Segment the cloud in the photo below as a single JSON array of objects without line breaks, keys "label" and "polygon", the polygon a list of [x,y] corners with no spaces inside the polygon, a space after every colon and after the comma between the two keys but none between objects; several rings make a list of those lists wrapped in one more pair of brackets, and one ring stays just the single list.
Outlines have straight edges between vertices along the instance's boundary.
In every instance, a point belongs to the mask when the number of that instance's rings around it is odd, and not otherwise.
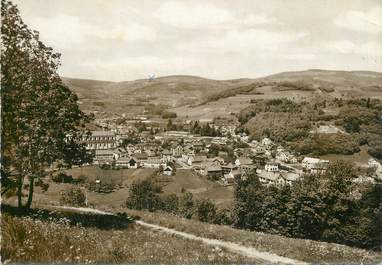
[{"label": "cloud", "polygon": [[197,28],[205,26],[211,26],[220,24],[224,23],[228,23],[233,22],[234,18],[233,14],[225,9],[219,8],[211,4],[206,3],[202,4],[200,3],[196,3],[191,5],[187,5],[181,2],[169,1],[171,2],[166,2],[159,7],[154,16],[159,19],[162,23],[167,24],[178,27],[187,28]]},{"label": "cloud", "polygon": [[345,28],[351,30],[376,34],[382,34],[382,7],[378,6],[366,12],[356,11],[350,11],[340,14],[338,17],[334,19],[334,24],[339,27]]},{"label": "cloud", "polygon": [[216,27],[225,28],[237,25],[253,26],[256,25],[274,22],[274,20],[265,14],[246,14],[245,16],[241,17],[226,9],[218,7],[212,4],[206,3],[196,3],[188,4],[181,2],[169,1],[161,5],[154,15],[158,19],[163,23],[169,25],[176,27],[190,29],[203,29],[211,27]]},{"label": "cloud", "polygon": [[79,63],[77,67],[84,71],[92,73],[100,73],[95,76],[88,75],[86,78],[92,78],[104,80],[114,80],[116,81],[131,80],[139,78],[147,78],[148,75],[153,73],[159,76],[175,74],[191,74],[190,70],[200,66],[200,62],[195,58],[187,56],[175,56],[161,57],[153,55],[147,55],[143,56],[127,56],[117,59],[108,61],[97,58],[90,59]]},{"label": "cloud", "polygon": [[94,32],[90,34],[104,39],[111,39],[120,40],[128,42],[147,41],[152,41],[156,40],[157,35],[154,29],[137,23],[133,23],[126,26],[119,24],[116,25],[110,29],[102,29]]},{"label": "cloud", "polygon": [[219,52],[223,53],[234,52],[245,54],[251,52],[272,51],[276,51],[282,48],[284,48],[289,44],[302,38],[308,34],[301,32],[294,32],[290,31],[280,32],[275,32],[258,29],[237,30],[235,29],[226,32],[223,36],[210,38],[202,40],[184,43],[181,44],[177,47],[181,50],[192,52]]},{"label": "cloud", "polygon": [[372,41],[366,42],[359,44],[357,44],[347,40],[338,41],[330,42],[326,45],[317,49],[319,50],[333,54],[342,54],[348,56],[357,57],[363,60],[368,59],[366,60],[373,61],[380,61],[382,58],[382,44]]},{"label": "cloud", "polygon": [[54,47],[64,49],[71,48],[75,45],[86,43],[86,38],[91,37],[113,40],[118,40],[126,42],[149,41],[154,41],[157,37],[155,29],[136,23],[127,23],[127,27],[121,24],[115,24],[109,28],[104,25],[100,25],[90,24],[79,19],[79,17],[60,14],[52,17],[33,17],[30,21],[30,27],[37,30],[40,32],[40,36],[45,42]]},{"label": "cloud", "polygon": [[39,31],[41,38],[50,45],[55,47],[62,48],[70,47],[76,44],[83,42],[86,33],[92,30],[91,26],[80,22],[78,17],[70,16],[62,14],[52,17],[33,17],[30,21],[30,27]]}]

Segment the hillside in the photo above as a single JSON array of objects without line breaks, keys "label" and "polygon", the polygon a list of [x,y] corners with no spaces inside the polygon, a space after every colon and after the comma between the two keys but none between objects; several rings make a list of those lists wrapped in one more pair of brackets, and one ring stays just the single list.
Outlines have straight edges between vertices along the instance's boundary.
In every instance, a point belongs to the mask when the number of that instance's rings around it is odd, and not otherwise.
[{"label": "hillside", "polygon": [[37,262],[104,263],[143,263],[153,261],[163,264],[168,264],[176,262],[198,262],[211,264],[234,263],[269,264],[270,260],[279,264],[308,264],[305,262],[334,263],[354,263],[373,264],[381,260],[380,253],[339,245],[308,240],[295,239],[262,233],[237,230],[227,226],[213,225],[176,217],[172,215],[128,210],[128,214],[138,216],[143,220],[132,223],[122,215],[105,215],[97,210],[81,208],[55,209],[54,211],[43,209],[35,209],[29,214],[19,213],[8,206],[2,209],[2,228],[4,234],[2,242],[2,262]]},{"label": "hillside", "polygon": [[134,112],[138,113],[143,111],[143,107],[149,103],[154,104],[162,104],[171,107],[198,103],[206,96],[228,88],[233,88],[239,85],[249,84],[252,81],[248,79],[243,79],[223,81],[207,79],[193,76],[169,76],[165,77],[160,77],[153,80],[143,79],[132,81],[114,82],[91,80],[66,78],[62,78],[65,84],[78,95],[83,110],[105,112],[111,114],[120,114],[126,112]]},{"label": "hillside", "polygon": [[211,118],[211,116],[226,115],[233,110],[237,112],[238,108],[247,106],[250,99],[287,98],[298,101],[314,97],[335,97],[348,98],[365,97],[382,98],[382,73],[363,71],[339,71],[317,70],[308,70],[295,72],[285,72],[261,78],[253,79],[214,80],[193,76],[173,76],[159,77],[153,80],[143,79],[133,81],[113,82],[81,79],[63,78],[64,82],[79,96],[83,110],[103,112],[116,115],[127,112],[138,113],[143,111],[145,105],[150,104],[163,104],[175,110],[179,116],[187,115],[191,118]]}]

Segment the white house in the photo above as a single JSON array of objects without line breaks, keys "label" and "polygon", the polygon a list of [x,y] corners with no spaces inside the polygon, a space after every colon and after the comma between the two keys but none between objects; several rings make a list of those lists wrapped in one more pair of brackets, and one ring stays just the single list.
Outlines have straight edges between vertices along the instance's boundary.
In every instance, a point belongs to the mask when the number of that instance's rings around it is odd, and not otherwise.
[{"label": "white house", "polygon": [[113,149],[117,147],[117,141],[115,133],[112,131],[92,131],[90,135],[83,135],[81,141],[86,144],[86,148],[90,150],[98,150]]},{"label": "white house", "polygon": [[140,163],[136,158],[132,157],[121,157],[116,161],[116,165],[118,166],[130,168],[134,168],[135,169],[140,167]]},{"label": "white house", "polygon": [[329,160],[322,160],[318,158],[306,157],[302,160],[302,165],[305,170],[312,173],[321,173],[325,171],[329,163]]},{"label": "white house", "polygon": [[162,165],[163,166],[165,166],[165,162],[164,164],[162,160],[160,157],[148,157],[146,161],[143,162],[143,167],[148,168],[158,168]]},{"label": "white house", "polygon": [[94,151],[96,152],[95,153],[94,162],[103,163],[111,163],[117,158],[116,155],[113,150],[111,150],[105,149],[107,150],[102,149],[98,149]]},{"label": "white house", "polygon": [[265,146],[271,146],[273,143],[271,139],[267,138],[263,138],[261,141],[261,144]]},{"label": "white house", "polygon": [[279,163],[269,162],[265,164],[265,170],[269,172],[278,172],[279,170],[279,164],[277,164]]},{"label": "white house", "polygon": [[240,178],[242,175],[242,173],[238,170],[231,170],[233,171],[228,172],[230,173],[224,174],[223,179],[224,183],[229,184],[234,183],[234,182],[236,178]]},{"label": "white house", "polygon": [[172,167],[168,166],[166,166],[163,171],[163,175],[171,176],[173,171]]}]

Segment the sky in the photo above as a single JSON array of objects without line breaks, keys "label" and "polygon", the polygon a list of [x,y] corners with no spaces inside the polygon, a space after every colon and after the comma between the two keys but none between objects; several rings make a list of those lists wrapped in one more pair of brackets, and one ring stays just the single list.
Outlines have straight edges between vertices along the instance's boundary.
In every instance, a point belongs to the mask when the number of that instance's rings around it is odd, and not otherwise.
[{"label": "sky", "polygon": [[280,72],[313,69],[350,70],[368,70],[382,72],[382,0],[376,0],[198,0],[189,1],[171,0],[64,0],[12,0],[18,7],[25,23],[32,29],[39,31],[43,42],[62,54],[61,61],[60,76],[115,81],[125,81],[146,78],[150,75],[160,76],[173,75],[194,75],[215,79],[254,78]]}]

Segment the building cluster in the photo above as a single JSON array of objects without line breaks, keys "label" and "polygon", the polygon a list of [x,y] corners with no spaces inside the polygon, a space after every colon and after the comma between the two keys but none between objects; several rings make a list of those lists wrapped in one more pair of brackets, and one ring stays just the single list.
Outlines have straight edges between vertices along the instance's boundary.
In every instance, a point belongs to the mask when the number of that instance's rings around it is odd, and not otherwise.
[{"label": "building cluster", "polygon": [[[165,174],[173,171],[174,166],[195,171],[199,174],[226,184],[231,184],[238,178],[242,178],[255,169],[260,181],[264,184],[290,184],[295,181],[304,173],[324,173],[328,167],[329,161],[311,157],[298,157],[280,145],[276,145],[270,138],[264,138],[259,141],[253,140],[244,132],[238,133],[236,126],[226,123],[209,125],[220,133],[218,137],[196,135],[191,133],[192,121],[184,121],[183,130],[163,130],[163,128],[157,127],[144,115],[138,115],[131,117],[119,117],[111,119],[98,119],[96,123],[103,131],[94,131],[82,138],[88,149],[94,151],[94,164],[112,164],[118,167],[129,168],[158,168],[165,169]],[[381,172],[381,165],[371,160],[370,165],[376,167],[378,172]],[[131,141],[132,133],[137,137],[137,141]],[[228,152],[226,147],[229,147],[231,152]]]},{"label": "building cluster", "polygon": [[[290,184],[298,179],[303,172],[321,173],[325,171],[329,161],[306,157],[299,163],[296,157],[281,146],[276,146],[269,138],[265,138],[260,141],[249,141],[249,137],[244,133],[235,133],[235,128],[224,126],[219,126],[226,136],[212,137],[193,135],[186,131],[168,131],[148,138],[145,132],[132,131],[138,134],[139,141],[132,143],[124,141],[129,138],[129,134],[115,130],[93,131],[88,135],[84,135],[82,139],[88,149],[94,151],[94,164],[111,164],[117,167],[126,168],[161,168],[165,174],[171,174],[175,165],[179,168],[188,169],[226,185],[234,183],[235,179],[245,177],[249,172],[256,170],[260,180],[264,184]],[[234,147],[230,154],[223,148],[227,146]],[[216,146],[221,147],[217,152],[211,152]]]}]

